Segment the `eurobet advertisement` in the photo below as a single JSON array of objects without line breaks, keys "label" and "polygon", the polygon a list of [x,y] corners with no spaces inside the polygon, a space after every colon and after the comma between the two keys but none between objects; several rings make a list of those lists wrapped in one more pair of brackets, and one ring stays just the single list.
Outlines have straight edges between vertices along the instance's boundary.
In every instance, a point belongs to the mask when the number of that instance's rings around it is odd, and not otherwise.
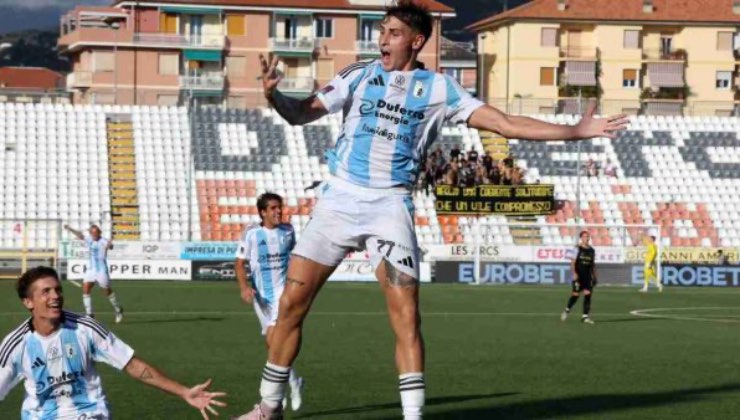
[{"label": "eurobet advertisement", "polygon": [[[570,265],[566,263],[522,263],[480,262],[480,282],[490,284],[529,284],[534,285],[543,284],[547,285],[570,284],[572,276]],[[696,265],[670,265],[661,266],[661,279],[664,286],[687,287],[740,287],[740,266]],[[596,266],[598,282],[602,285],[643,285],[644,275],[644,265],[618,264],[603,263]],[[467,261],[437,261],[434,282],[452,282],[471,283],[475,282],[475,263]]]}]

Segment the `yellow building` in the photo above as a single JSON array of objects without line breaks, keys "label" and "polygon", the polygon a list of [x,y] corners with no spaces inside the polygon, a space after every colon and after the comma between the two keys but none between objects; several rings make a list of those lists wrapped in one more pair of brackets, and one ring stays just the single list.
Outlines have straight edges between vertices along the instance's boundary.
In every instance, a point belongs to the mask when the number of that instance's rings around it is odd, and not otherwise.
[{"label": "yellow building", "polygon": [[578,97],[599,97],[602,113],[640,113],[652,115],[739,115],[738,70],[740,63],[740,0],[678,1],[674,0],[534,0],[523,5],[472,24],[468,29],[478,33],[480,95],[493,105],[517,113],[578,112]]}]

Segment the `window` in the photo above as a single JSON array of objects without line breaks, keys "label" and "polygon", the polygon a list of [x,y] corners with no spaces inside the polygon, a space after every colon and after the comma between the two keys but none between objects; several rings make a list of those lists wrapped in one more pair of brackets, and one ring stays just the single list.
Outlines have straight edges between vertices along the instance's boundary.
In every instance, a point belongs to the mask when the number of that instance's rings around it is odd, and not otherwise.
[{"label": "window", "polygon": [[361,20],[361,26],[360,41],[376,41],[379,37],[379,25],[377,20]]},{"label": "window", "polygon": [[159,75],[179,75],[179,55],[170,53],[159,53]]},{"label": "window", "polygon": [[315,31],[315,38],[333,38],[333,19],[323,18],[319,18],[314,21]]},{"label": "window", "polygon": [[110,72],[114,71],[114,56],[112,52],[94,51],[93,54],[93,72]]},{"label": "window", "polygon": [[623,88],[635,88],[639,87],[638,80],[638,71],[635,69],[623,69]]},{"label": "window", "polygon": [[672,37],[668,36],[661,36],[661,54],[664,55],[670,55],[672,51]]},{"label": "window", "polygon": [[640,32],[639,30],[625,30],[623,38],[623,47],[626,49],[638,49],[640,48],[639,44]]},{"label": "window", "polygon": [[332,79],[334,76],[334,59],[318,59],[317,62],[317,79]]},{"label": "window", "polygon": [[236,78],[245,77],[246,71],[246,57],[234,56],[226,56],[226,64],[227,74],[229,78]]},{"label": "window", "polygon": [[716,89],[730,89],[731,85],[732,73],[731,71],[718,71],[716,74]]},{"label": "window", "polygon": [[541,67],[540,70],[540,86],[555,86],[555,69],[550,67]]},{"label": "window", "polygon": [[541,47],[553,47],[557,46],[557,28],[541,28]]},{"label": "window", "polygon": [[734,32],[719,31],[717,35],[717,51],[729,51],[733,49],[733,44]]},{"label": "window", "polygon": [[177,16],[173,14],[164,13],[160,15],[160,32],[167,33],[178,33],[178,21]]},{"label": "window", "polygon": [[245,15],[233,15],[231,14],[226,16],[227,36],[246,36],[245,25]]}]

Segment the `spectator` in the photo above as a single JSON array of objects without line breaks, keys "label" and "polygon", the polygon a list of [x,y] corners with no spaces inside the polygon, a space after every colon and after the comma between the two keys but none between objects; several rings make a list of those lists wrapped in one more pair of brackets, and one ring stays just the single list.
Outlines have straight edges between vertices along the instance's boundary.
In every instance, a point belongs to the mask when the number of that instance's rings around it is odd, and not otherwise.
[{"label": "spectator", "polygon": [[487,149],[481,159],[482,166],[485,167],[486,172],[490,172],[493,166],[493,160],[488,150]]},{"label": "spectator", "polygon": [[617,170],[616,165],[613,164],[610,160],[611,159],[607,159],[604,165],[604,175],[608,177],[612,177],[616,178],[617,176]]},{"label": "spectator", "polygon": [[443,167],[446,163],[445,156],[444,158],[444,153],[439,145],[434,152],[435,156],[435,165],[439,168]]},{"label": "spectator", "polygon": [[454,144],[451,149],[450,152],[450,156],[451,160],[456,161],[458,161],[461,154],[461,150],[460,149],[459,144]]},{"label": "spectator", "polygon": [[501,185],[502,179],[500,169],[498,165],[494,166],[493,166],[489,172],[489,177],[488,177],[491,184],[496,185]]},{"label": "spectator", "polygon": [[424,171],[421,176],[422,180],[422,187],[428,197],[429,195],[429,188],[431,187],[433,191],[436,187],[435,182],[436,169],[434,168],[434,164],[432,160],[427,160]]},{"label": "spectator", "polygon": [[471,146],[471,148],[468,154],[467,158],[468,162],[472,162],[477,163],[479,155],[478,151],[476,150],[475,150],[474,146]]}]

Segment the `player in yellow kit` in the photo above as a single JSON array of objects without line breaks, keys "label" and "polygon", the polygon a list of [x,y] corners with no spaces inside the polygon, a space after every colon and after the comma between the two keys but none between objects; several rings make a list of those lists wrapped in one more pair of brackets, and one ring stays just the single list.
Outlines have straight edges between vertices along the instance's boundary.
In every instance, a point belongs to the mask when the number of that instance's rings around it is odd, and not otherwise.
[{"label": "player in yellow kit", "polygon": [[643,240],[647,248],[647,250],[644,259],[644,285],[640,292],[647,292],[649,283],[652,278],[655,282],[659,292],[662,292],[663,287],[657,274],[657,259],[658,251],[655,242],[655,236],[650,236],[644,235]]}]

